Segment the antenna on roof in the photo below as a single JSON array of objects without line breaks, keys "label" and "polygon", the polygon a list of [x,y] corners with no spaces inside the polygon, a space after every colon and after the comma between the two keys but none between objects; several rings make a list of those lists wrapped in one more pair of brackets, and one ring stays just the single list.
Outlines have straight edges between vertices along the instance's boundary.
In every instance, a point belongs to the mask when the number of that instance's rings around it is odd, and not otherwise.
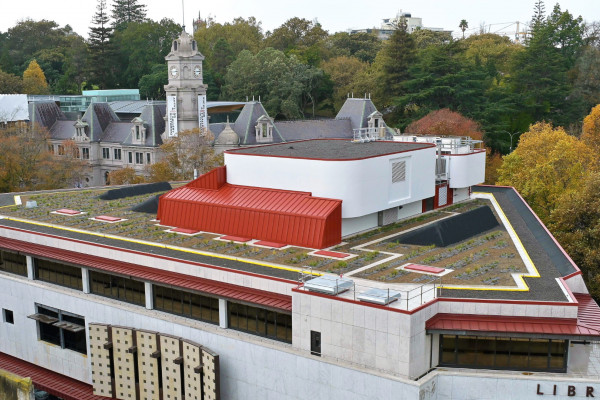
[{"label": "antenna on roof", "polygon": [[261,97],[259,94],[259,98],[258,102],[260,103],[261,101]]},{"label": "antenna on roof", "polygon": [[252,100],[254,103],[255,99],[254,94],[253,96],[253,100]]},{"label": "antenna on roof", "polygon": [[354,98],[354,95],[352,91],[352,98]]},{"label": "antenna on roof", "polygon": [[347,93],[347,98],[351,97],[350,96],[350,93]]},{"label": "antenna on roof", "polygon": [[246,96],[246,102],[248,102],[248,96]]},{"label": "antenna on roof", "polygon": [[184,32],[185,30],[185,21],[184,4],[184,0],[182,0],[182,24],[183,22],[182,28]]}]

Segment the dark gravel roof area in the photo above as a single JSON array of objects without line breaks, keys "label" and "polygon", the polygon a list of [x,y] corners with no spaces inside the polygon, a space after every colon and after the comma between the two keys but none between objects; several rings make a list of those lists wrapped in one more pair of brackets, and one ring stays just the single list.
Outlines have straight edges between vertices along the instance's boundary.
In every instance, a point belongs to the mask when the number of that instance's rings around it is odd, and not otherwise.
[{"label": "dark gravel roof area", "polygon": [[231,150],[228,151],[237,154],[244,154],[268,156],[331,160],[347,160],[368,158],[434,147],[432,144],[383,141],[379,141],[364,143],[355,143],[349,140],[322,139],[324,140],[310,140],[254,147]]}]

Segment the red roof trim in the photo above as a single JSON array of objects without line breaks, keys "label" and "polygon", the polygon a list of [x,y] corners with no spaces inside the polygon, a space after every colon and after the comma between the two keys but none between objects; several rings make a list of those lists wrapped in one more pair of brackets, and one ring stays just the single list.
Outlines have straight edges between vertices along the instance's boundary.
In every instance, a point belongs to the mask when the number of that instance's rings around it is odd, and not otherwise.
[{"label": "red roof trim", "polygon": [[93,245],[97,247],[115,250],[138,255],[142,255],[170,261],[179,262],[185,264],[198,266],[218,270],[265,279],[296,285],[297,285],[297,281],[280,278],[248,272],[240,270],[232,269],[214,265],[202,263],[186,260],[155,254],[117,247],[75,239],[49,234],[32,231],[13,227],[2,226],[2,229],[12,230],[40,236],[58,239],[80,244]]},{"label": "red roof trim", "polygon": [[[323,159],[319,158],[297,157],[291,156],[269,155],[256,154],[236,153],[237,151],[241,151],[244,149],[234,149],[226,150],[224,153],[235,155],[267,157],[310,160],[327,161],[337,162],[352,161],[381,157],[403,153],[424,150],[436,146],[435,144],[425,143],[416,143],[425,146],[417,149],[406,150],[387,153],[373,156],[348,159]],[[285,144],[316,140],[339,140],[350,141],[349,139],[333,138],[322,138],[320,139],[310,139],[287,142]],[[254,147],[265,147],[278,145],[282,145],[284,143],[274,143],[260,146],[251,146]],[[414,142],[403,142],[391,141],[380,141],[378,142],[401,143],[409,143],[414,144]]]},{"label": "red roof trim", "polygon": [[4,238],[0,238],[0,245],[9,249],[83,266],[102,271],[114,273],[160,284],[164,284],[190,290],[197,291],[212,295],[265,306],[291,312],[292,306],[291,296],[270,292],[192,276],[129,263],[51,247]]},{"label": "red roof trim", "polygon": [[65,400],[103,400],[109,398],[94,395],[92,386],[88,384],[17,358],[4,353],[0,353],[0,368],[21,377],[30,377],[35,387]]},{"label": "red roof trim", "polygon": [[426,322],[426,329],[430,330],[451,331],[509,333],[579,336],[589,336],[600,337],[600,308],[588,294],[574,294],[579,304],[577,319],[563,318],[553,318],[489,315],[448,314],[442,313],[436,315]]}]

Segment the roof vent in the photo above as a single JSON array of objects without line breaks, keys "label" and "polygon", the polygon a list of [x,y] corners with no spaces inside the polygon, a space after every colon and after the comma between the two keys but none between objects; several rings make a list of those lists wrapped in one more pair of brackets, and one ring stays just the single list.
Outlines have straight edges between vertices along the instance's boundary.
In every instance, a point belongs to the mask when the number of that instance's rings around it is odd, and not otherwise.
[{"label": "roof vent", "polygon": [[387,289],[372,288],[365,292],[358,295],[357,297],[360,301],[382,305],[387,305],[401,298],[401,293],[398,291]]},{"label": "roof vent", "polygon": [[350,279],[338,277],[328,276],[321,276],[310,280],[305,283],[304,287],[310,291],[332,295],[337,295],[350,289],[354,286],[354,281]]}]

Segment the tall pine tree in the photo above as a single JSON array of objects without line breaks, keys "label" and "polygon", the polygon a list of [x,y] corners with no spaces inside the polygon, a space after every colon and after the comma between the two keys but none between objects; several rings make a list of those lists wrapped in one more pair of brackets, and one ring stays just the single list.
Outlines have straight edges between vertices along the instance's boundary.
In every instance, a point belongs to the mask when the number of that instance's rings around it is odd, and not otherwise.
[{"label": "tall pine tree", "polygon": [[97,84],[102,88],[108,87],[112,84],[111,59],[113,55],[110,41],[112,37],[113,31],[109,24],[109,18],[106,0],[98,0],[96,11],[93,17],[92,22],[93,26],[90,27],[89,41],[90,59],[90,69],[92,81]]},{"label": "tall pine tree", "polygon": [[403,88],[403,83],[410,78],[409,71],[409,67],[414,63],[415,57],[415,43],[413,39],[407,31],[407,27],[404,18],[400,18],[396,28],[384,46],[381,51],[382,56],[381,61],[382,73],[381,78],[386,97],[389,99],[405,94]]},{"label": "tall pine tree", "polygon": [[113,27],[118,30],[125,29],[126,25],[132,22],[143,22],[146,18],[146,5],[138,3],[138,0],[114,0],[112,11]]}]

